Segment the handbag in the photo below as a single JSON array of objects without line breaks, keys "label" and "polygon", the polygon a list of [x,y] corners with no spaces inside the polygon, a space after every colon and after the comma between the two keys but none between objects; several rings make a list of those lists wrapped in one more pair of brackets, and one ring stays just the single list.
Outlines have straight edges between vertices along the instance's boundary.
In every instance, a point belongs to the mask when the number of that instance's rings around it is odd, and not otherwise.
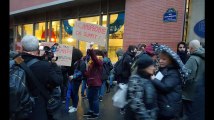
[{"label": "handbag", "polygon": [[120,108],[124,108],[124,107],[127,103],[126,97],[127,95],[128,85],[126,84],[120,83],[119,86],[119,88],[113,96],[112,98],[113,102],[113,106]]},{"label": "handbag", "polygon": [[49,93],[46,89],[37,79],[32,72],[29,67],[35,63],[39,61],[39,60],[35,58],[36,59],[33,59],[27,63],[27,65],[23,62],[19,64],[25,71],[28,74],[32,81],[29,82],[32,82],[34,84],[41,94],[46,100],[47,101],[47,105],[46,107],[47,111],[51,113],[56,111],[61,105],[61,98],[60,100],[61,91],[59,87],[60,86],[53,88],[53,90]]}]

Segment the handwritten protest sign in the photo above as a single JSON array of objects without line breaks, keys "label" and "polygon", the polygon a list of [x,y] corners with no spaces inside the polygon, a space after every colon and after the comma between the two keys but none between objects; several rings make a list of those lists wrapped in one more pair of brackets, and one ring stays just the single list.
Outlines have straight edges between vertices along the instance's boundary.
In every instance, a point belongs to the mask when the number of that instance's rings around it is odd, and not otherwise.
[{"label": "handwritten protest sign", "polygon": [[105,27],[98,25],[86,23],[78,21],[76,21],[74,25],[73,34],[73,38],[80,40],[82,40],[88,42],[93,42],[99,45],[104,46],[105,46],[106,42],[107,27]]},{"label": "handwritten protest sign", "polygon": [[[59,44],[55,53],[58,58],[59,59],[55,62],[59,65],[64,66],[71,66],[72,57],[73,47],[71,46],[66,45],[62,44]],[[48,42],[42,42],[40,46],[46,46],[51,47],[56,43]],[[44,54],[44,51],[40,51],[40,55]]]}]

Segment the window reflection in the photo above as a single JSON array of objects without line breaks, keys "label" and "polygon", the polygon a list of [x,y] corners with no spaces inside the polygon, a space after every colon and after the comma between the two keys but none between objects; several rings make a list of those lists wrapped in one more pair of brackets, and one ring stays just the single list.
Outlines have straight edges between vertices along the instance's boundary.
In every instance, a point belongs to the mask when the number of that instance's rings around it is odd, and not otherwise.
[{"label": "window reflection", "polygon": [[76,47],[77,41],[77,40],[72,37],[73,27],[76,20],[77,19],[70,19],[68,20],[63,20],[62,23],[63,21],[62,26],[62,44],[66,44],[67,45]]},{"label": "window reflection", "polygon": [[27,24],[23,26],[23,36],[28,35],[33,35],[33,24]]},{"label": "window reflection", "polygon": [[120,48],[124,47],[123,46],[123,41],[124,25],[124,13],[121,13],[117,14],[111,14],[110,17],[109,34],[109,40],[108,55],[112,62],[116,62],[118,59],[115,52]]},{"label": "window reflection", "polygon": [[45,26],[45,22],[41,22],[43,23],[36,23],[35,26],[35,36],[38,40],[45,41],[46,31]]}]

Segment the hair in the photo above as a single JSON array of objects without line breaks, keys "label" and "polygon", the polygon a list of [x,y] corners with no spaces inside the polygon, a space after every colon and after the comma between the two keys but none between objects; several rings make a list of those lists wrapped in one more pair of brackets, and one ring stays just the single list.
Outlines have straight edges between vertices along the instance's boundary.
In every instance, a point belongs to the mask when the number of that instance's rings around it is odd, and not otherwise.
[{"label": "hair", "polygon": [[177,45],[177,54],[179,52],[179,48],[180,44],[184,45],[185,49],[185,52],[187,52],[187,44],[186,43],[182,41],[183,42],[179,42]]},{"label": "hair", "polygon": [[160,54],[162,54],[168,57],[172,63],[173,66],[177,68],[179,68],[179,66],[173,58],[174,57],[171,57],[169,53],[165,51],[161,51]]},{"label": "hair", "polygon": [[138,48],[134,45],[129,45],[128,48],[129,53],[130,52],[136,48],[136,49]]},{"label": "hair", "polygon": [[30,51],[28,52],[32,51],[36,51],[39,50],[39,43],[38,39],[34,36],[30,35],[27,35],[23,37],[21,41],[22,46],[24,51]]},{"label": "hair", "polygon": [[201,47],[200,42],[199,40],[193,40],[189,42],[189,47],[192,47],[193,49],[197,49]]},{"label": "hair", "polygon": [[137,49],[140,51],[142,51],[142,47],[144,47],[145,49],[146,45],[147,44],[140,43],[139,45],[138,43]]}]

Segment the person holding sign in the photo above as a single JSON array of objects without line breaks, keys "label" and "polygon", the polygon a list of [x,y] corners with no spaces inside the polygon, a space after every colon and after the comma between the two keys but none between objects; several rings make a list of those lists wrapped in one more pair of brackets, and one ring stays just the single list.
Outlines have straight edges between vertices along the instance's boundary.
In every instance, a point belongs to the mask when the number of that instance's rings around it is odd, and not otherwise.
[{"label": "person holding sign", "polygon": [[99,58],[95,55],[95,51],[92,49],[93,45],[92,43],[90,46],[90,49],[87,50],[87,54],[90,56],[92,61],[90,63],[89,61],[88,70],[86,73],[88,89],[88,94],[89,108],[88,112],[83,115],[85,117],[87,117],[87,119],[93,119],[98,118],[99,114],[99,90],[102,84],[102,82],[101,78],[103,65],[102,60],[98,59]]}]

